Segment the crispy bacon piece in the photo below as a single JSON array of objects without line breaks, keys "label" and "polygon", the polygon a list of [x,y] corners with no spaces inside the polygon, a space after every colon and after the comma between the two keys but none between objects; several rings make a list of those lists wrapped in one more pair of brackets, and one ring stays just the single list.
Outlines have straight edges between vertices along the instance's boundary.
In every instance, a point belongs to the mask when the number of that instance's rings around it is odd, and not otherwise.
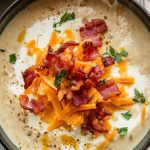
[{"label": "crispy bacon piece", "polygon": [[82,47],[83,47],[83,53],[84,55],[83,60],[86,61],[91,61],[95,59],[95,58],[99,56],[97,47],[94,47],[93,43],[88,41],[85,41]]},{"label": "crispy bacon piece", "polygon": [[77,46],[80,44],[73,41],[69,41],[61,45],[57,51],[55,52],[58,54],[64,52],[68,47],[72,47]]},{"label": "crispy bacon piece", "polygon": [[33,113],[37,115],[38,114],[43,111],[44,111],[45,107],[43,103],[41,102],[36,101],[38,100],[33,99],[29,100],[29,97],[26,95],[20,95],[19,98],[20,104],[23,109],[28,110]]},{"label": "crispy bacon piece", "polygon": [[94,130],[98,131],[100,133],[107,133],[108,131],[106,128],[99,124],[99,120],[96,118],[95,117],[92,121],[92,123]]},{"label": "crispy bacon piece", "polygon": [[96,65],[98,66],[93,67],[88,75],[89,78],[94,81],[98,82],[100,80],[101,76],[104,72],[100,67],[101,66]]},{"label": "crispy bacon piece", "polygon": [[73,97],[72,102],[74,106],[78,107],[82,104],[87,104],[90,100],[90,98],[88,98],[88,95],[86,90],[82,88],[79,89],[81,90],[75,91],[73,93]]},{"label": "crispy bacon piece", "polygon": [[103,57],[101,58],[103,63],[105,67],[107,67],[115,63],[115,59],[114,58],[110,56],[105,56],[107,57]]},{"label": "crispy bacon piece", "polygon": [[76,69],[75,69],[74,73],[74,77],[76,80],[80,80],[84,78],[86,75],[81,67],[80,67]]},{"label": "crispy bacon piece", "polygon": [[85,89],[90,89],[91,87],[95,87],[95,82],[88,78],[84,80],[84,85]]},{"label": "crispy bacon piece", "polygon": [[32,83],[35,78],[39,76],[38,73],[39,72],[43,70],[43,67],[39,66],[32,66],[27,69],[25,71],[22,75],[24,80],[25,85],[24,86],[25,89],[27,89]]},{"label": "crispy bacon piece", "polygon": [[105,80],[104,84],[101,80],[98,84],[97,87],[97,88],[99,91],[103,90],[111,86],[115,85],[115,80],[111,79],[109,80]]},{"label": "crispy bacon piece", "polygon": [[114,80],[107,80],[107,82],[106,80],[104,84],[100,83],[99,84],[97,87],[97,88],[100,92],[104,100],[106,100],[112,97],[120,95],[121,93],[119,90],[117,85]]},{"label": "crispy bacon piece", "polygon": [[71,41],[69,41],[65,43],[61,46],[60,47],[58,50],[59,51],[54,52],[52,48],[50,47],[49,47],[47,55],[45,59],[44,58],[43,66],[50,67],[52,67],[54,70],[55,74],[59,74],[64,68],[66,70],[68,74],[71,72],[74,66],[74,56],[72,52],[71,55],[72,53],[72,58],[69,58],[72,60],[68,60],[63,53],[67,47],[72,46],[77,46],[78,44],[78,43]]},{"label": "crispy bacon piece", "polygon": [[92,133],[98,132],[101,133],[106,133],[109,131],[104,127],[103,123],[103,119],[107,116],[110,116],[111,114],[111,113],[107,111],[104,107],[104,106],[101,105],[101,103],[98,103],[97,106],[97,108],[93,110],[91,110],[86,118],[86,120],[82,127],[82,128],[87,130]]},{"label": "crispy bacon piece", "polygon": [[94,87],[99,83],[101,76],[102,75],[104,71],[98,66],[94,66],[96,67],[93,67],[87,76],[87,77],[84,78],[84,88],[86,89],[90,89],[88,88]]},{"label": "crispy bacon piece", "polygon": [[106,110],[104,106],[100,103],[99,103],[96,105],[97,107],[98,108],[93,111],[96,113],[98,119],[101,120],[105,117],[107,116],[111,116],[112,114],[112,113]]},{"label": "crispy bacon piece", "polygon": [[85,26],[80,28],[80,35],[82,40],[88,39],[92,39],[95,47],[101,47],[102,45],[102,43],[100,38],[100,34],[104,34],[107,30],[107,26],[104,20],[98,19],[93,19],[91,22],[85,21],[84,20]]},{"label": "crispy bacon piece", "polygon": [[104,100],[106,100],[110,98],[111,97],[117,96],[121,94],[119,90],[117,85],[112,85],[114,86],[111,86],[105,89],[100,91],[101,94]]},{"label": "crispy bacon piece", "polygon": [[57,56],[54,52],[51,46],[50,47],[49,45],[48,52],[45,59],[44,60],[43,64],[45,65],[43,66],[49,67],[53,65],[53,62],[54,64],[57,59]]}]

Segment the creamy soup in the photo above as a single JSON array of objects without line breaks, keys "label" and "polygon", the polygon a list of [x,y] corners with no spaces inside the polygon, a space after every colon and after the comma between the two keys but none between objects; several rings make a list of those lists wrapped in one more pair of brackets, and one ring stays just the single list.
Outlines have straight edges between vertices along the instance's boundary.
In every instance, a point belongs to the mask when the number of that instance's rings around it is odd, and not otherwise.
[{"label": "creamy soup", "polygon": [[[150,109],[149,105],[150,95],[149,89],[150,85],[149,74],[150,74],[149,67],[150,63],[149,59],[150,55],[150,37],[149,32],[140,20],[129,10],[117,2],[113,5],[101,1],[95,0],[89,1],[91,0],[83,1],[79,0],[75,1],[63,0],[52,1],[48,0],[39,0],[29,5],[25,10],[18,13],[7,26],[0,36],[0,48],[6,50],[5,52],[0,52],[0,82],[1,86],[0,91],[0,122],[1,126],[11,140],[19,149],[26,150],[26,149],[30,150],[65,149],[63,150],[73,149],[80,150],[89,149],[93,150],[98,149],[120,150],[123,148],[126,150],[133,149],[147,133],[149,129],[150,119]],[[23,93],[23,84],[22,72],[30,66],[35,64],[35,56],[31,57],[27,55],[27,49],[26,44],[32,40],[37,41],[37,47],[43,49],[47,46],[51,35],[54,30],[53,23],[59,21],[61,16],[67,11],[74,12],[76,16],[76,19],[65,23],[56,29],[61,31],[60,35],[63,36],[66,29],[70,29],[74,31],[75,39],[78,43],[80,39],[78,29],[83,26],[82,19],[84,18],[88,18],[88,20],[96,18],[104,19],[108,26],[108,31],[104,37],[117,49],[124,47],[129,52],[128,60],[129,61],[127,73],[135,78],[135,82],[132,86],[127,86],[127,91],[130,97],[134,97],[134,89],[136,88],[145,95],[147,101],[145,105],[145,118],[144,123],[141,123],[141,114],[143,110],[143,105],[138,103],[131,108],[132,118],[129,120],[125,120],[121,114],[127,111],[125,110],[116,111],[114,115],[110,120],[111,125],[117,128],[128,127],[128,133],[122,138],[118,133],[111,141],[107,143],[103,134],[101,134],[97,137],[93,137],[91,133],[84,135],[80,133],[80,128],[71,130],[61,127],[52,131],[47,130],[47,124],[41,121],[39,117],[32,114],[26,111],[26,113],[20,106],[18,96]],[[113,77],[118,77],[120,72],[117,66],[112,68],[111,75]],[[16,54],[17,60],[15,64],[11,64],[9,58],[11,54]],[[105,43],[102,48],[104,50],[108,47]],[[98,146],[103,145],[101,148]]]}]

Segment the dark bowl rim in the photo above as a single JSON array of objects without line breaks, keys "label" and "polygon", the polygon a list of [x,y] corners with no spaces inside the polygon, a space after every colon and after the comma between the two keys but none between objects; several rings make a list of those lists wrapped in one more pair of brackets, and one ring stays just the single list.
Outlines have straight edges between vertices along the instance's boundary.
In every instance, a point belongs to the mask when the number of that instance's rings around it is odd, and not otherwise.
[{"label": "dark bowl rim", "polygon": [[14,8],[15,8],[18,3],[20,3],[21,0],[16,0],[10,4],[11,5],[7,7],[0,16],[0,22],[2,22],[2,21],[9,12]]},{"label": "dark bowl rim", "polygon": [[[13,149],[15,148],[16,150],[16,148],[13,143],[12,143],[4,132],[0,124],[0,131],[1,129],[0,136],[0,142],[4,147],[6,149],[10,150],[12,149],[11,145],[8,145],[11,143],[14,147]],[[15,0],[11,5],[6,8],[0,16],[0,25],[2,22],[12,10],[16,8],[23,0]],[[136,0],[125,0],[129,2],[127,3],[131,3],[140,10],[147,19],[150,20],[150,13]],[[146,150],[150,144],[150,130],[149,130],[147,135],[145,136],[147,140],[144,142],[144,146],[143,146],[142,150]],[[139,17],[138,14],[136,14],[141,21],[146,25],[150,32],[150,26],[147,25],[147,24],[142,17]],[[37,0],[24,0],[25,1],[29,1],[26,3],[29,3]],[[7,24],[7,22],[4,26],[3,28],[2,26],[2,31],[0,31],[0,33],[4,31],[3,30]],[[124,0],[118,0],[119,2],[124,3],[125,6]],[[134,13],[135,13],[130,7],[129,5],[128,8]],[[15,16],[13,16],[10,20],[14,17]],[[21,10],[20,8],[19,12]],[[6,136],[6,138],[3,137]],[[141,140],[140,144],[142,142]],[[10,142],[9,144],[8,141]],[[140,148],[139,150],[141,150]]]}]

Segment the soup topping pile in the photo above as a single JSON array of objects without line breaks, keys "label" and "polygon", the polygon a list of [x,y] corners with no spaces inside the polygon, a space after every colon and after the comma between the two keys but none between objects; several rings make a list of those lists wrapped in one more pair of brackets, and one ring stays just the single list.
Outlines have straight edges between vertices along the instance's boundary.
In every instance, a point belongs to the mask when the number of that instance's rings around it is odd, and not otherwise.
[{"label": "soup topping pile", "polygon": [[[24,93],[19,96],[20,105],[23,109],[28,110],[32,113],[39,116],[42,120],[48,124],[48,129],[53,130],[58,128],[61,126],[69,126],[73,129],[81,126],[82,132],[90,132],[94,134],[104,133],[107,137],[112,129],[109,120],[113,115],[115,111],[123,109],[129,110],[135,102],[145,103],[145,96],[136,89],[135,90],[135,98],[129,98],[125,87],[134,84],[134,78],[127,74],[127,60],[128,52],[123,48],[117,51],[108,43],[106,43],[108,47],[107,51],[102,50],[105,35],[108,30],[108,28],[105,21],[101,19],[93,19],[89,22],[85,17],[83,20],[83,26],[78,29],[78,32],[80,36],[80,42],[77,43],[72,29],[67,29],[64,31],[68,38],[60,37],[60,32],[57,27],[69,20],[75,20],[75,13],[65,13],[61,18],[60,22],[54,23],[54,30],[51,36],[48,46],[42,50],[37,48],[35,40],[33,40],[28,43],[27,42],[28,54],[30,56],[36,55],[36,60],[35,65],[31,66],[24,71],[22,75],[24,80]],[[111,76],[111,70],[113,66],[118,66],[120,70],[120,77],[116,78]],[[113,131],[114,133],[118,132],[122,137],[126,134],[129,128],[124,127]],[[121,115],[128,120],[133,116],[129,111]]]}]

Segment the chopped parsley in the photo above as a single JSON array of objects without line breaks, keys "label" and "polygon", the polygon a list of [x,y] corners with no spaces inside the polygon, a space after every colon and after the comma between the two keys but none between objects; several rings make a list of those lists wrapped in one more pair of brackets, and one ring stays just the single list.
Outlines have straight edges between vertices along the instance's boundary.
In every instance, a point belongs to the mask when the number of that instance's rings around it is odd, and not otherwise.
[{"label": "chopped parsley", "polygon": [[103,56],[109,55],[110,54],[106,51],[107,52],[102,53]]},{"label": "chopped parsley", "polygon": [[127,57],[128,56],[128,52],[123,49],[120,53],[122,55],[120,56]]},{"label": "chopped parsley", "polygon": [[0,48],[0,52],[5,52],[7,50],[1,49]]},{"label": "chopped parsley", "polygon": [[121,136],[125,136],[126,135],[128,131],[128,127],[124,127],[122,128],[118,128],[117,132],[118,130],[118,132]]},{"label": "chopped parsley", "polygon": [[110,55],[111,54],[114,58],[116,55],[114,48],[111,46],[109,48]]},{"label": "chopped parsley", "polygon": [[106,83],[106,79],[103,79],[101,82],[102,85],[105,85]]},{"label": "chopped parsley", "polygon": [[146,100],[146,99],[143,93],[138,91],[135,87],[134,91],[135,95],[133,99],[133,101],[134,101],[138,103],[143,103],[144,104]]},{"label": "chopped parsley", "polygon": [[116,51],[115,59],[117,63],[121,62],[122,61],[121,54],[117,52]]},{"label": "chopped parsley", "polygon": [[55,22],[53,25],[54,28],[56,28],[58,24],[60,26],[64,23],[70,20],[74,20],[75,18],[75,13],[74,12],[70,13],[71,12],[65,12],[61,18],[59,22]]},{"label": "chopped parsley", "polygon": [[133,115],[129,112],[125,112],[127,113],[121,113],[122,116],[127,120],[129,120],[132,116]]},{"label": "chopped parsley", "polygon": [[15,64],[17,59],[16,55],[15,54],[11,54],[9,57],[9,59],[10,63]]},{"label": "chopped parsley", "polygon": [[64,70],[66,69],[62,70],[60,74],[57,74],[55,77],[54,85],[57,87],[61,84],[62,80],[61,82],[61,78],[66,77],[66,70]]},{"label": "chopped parsley", "polygon": [[122,61],[122,57],[127,57],[128,56],[128,52],[127,51],[123,49],[119,54],[119,52],[115,52],[115,50],[111,45],[109,48],[109,52],[112,57],[116,59],[114,60],[118,63]]}]

